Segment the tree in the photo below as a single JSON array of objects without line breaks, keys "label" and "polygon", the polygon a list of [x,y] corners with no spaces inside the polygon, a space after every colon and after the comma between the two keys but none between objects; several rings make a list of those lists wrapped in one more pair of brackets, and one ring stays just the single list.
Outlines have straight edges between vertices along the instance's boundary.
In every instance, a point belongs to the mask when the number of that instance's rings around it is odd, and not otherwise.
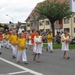
[{"label": "tree", "polygon": [[47,0],[41,3],[40,4],[36,9],[36,11],[39,15],[44,16],[49,19],[49,20],[51,23],[52,30],[53,34],[54,37],[55,35],[54,25],[55,21],[60,20],[61,20],[65,17],[70,18],[72,13],[70,10],[70,6],[68,1],[70,0],[66,0],[63,2],[59,2],[62,0],[57,0],[49,1],[51,0]]}]

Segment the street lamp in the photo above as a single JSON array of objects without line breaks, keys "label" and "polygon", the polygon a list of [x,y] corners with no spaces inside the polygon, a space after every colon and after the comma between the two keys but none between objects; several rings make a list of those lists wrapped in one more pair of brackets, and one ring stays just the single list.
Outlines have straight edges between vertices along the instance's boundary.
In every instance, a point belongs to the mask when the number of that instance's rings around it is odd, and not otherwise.
[{"label": "street lamp", "polygon": [[14,22],[14,20],[10,15],[6,14],[6,16],[9,16],[12,20],[13,24]]}]

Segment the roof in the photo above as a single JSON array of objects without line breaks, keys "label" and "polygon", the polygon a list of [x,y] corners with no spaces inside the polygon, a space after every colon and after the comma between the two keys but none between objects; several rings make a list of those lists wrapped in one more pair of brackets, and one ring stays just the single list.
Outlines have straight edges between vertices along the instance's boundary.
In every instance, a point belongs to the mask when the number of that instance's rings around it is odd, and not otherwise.
[{"label": "roof", "polygon": [[[41,6],[39,5],[43,3],[44,2],[39,2],[41,3],[38,3],[29,15],[26,20],[26,21],[32,18],[34,13],[34,16],[38,14],[35,12],[36,8],[36,7]],[[70,0],[58,0],[56,1],[60,1],[62,4],[64,1],[69,2],[70,5]],[[55,0],[50,0],[50,2],[51,2]]]}]

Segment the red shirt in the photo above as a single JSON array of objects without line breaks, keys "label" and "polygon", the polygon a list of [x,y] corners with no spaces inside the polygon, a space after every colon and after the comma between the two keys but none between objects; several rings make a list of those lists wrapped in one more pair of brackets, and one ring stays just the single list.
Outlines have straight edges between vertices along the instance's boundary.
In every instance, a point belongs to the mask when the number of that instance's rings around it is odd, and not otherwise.
[{"label": "red shirt", "polygon": [[24,36],[25,40],[27,37],[25,33]]},{"label": "red shirt", "polygon": [[0,39],[1,41],[3,37],[1,33],[0,34]]},{"label": "red shirt", "polygon": [[34,43],[34,38],[36,35],[37,34],[33,33],[31,35],[31,41],[33,45]]}]

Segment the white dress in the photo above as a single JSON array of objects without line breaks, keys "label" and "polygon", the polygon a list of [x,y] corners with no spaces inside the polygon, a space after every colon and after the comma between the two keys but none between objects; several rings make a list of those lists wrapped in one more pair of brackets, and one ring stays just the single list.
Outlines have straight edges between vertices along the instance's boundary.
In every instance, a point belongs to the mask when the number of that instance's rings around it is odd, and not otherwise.
[{"label": "white dress", "polygon": [[[63,43],[62,51],[69,51],[69,43],[65,43],[67,42],[65,41]],[[67,37],[63,36],[62,38],[64,38],[64,40],[65,40],[69,39],[68,35]]]},{"label": "white dress", "polygon": [[[42,54],[42,42],[40,35],[37,39],[35,35],[34,40],[34,47],[33,51],[36,53],[38,53]],[[41,42],[41,44],[36,45],[38,44],[36,44],[37,40],[39,42]]]},{"label": "white dress", "polygon": [[64,49],[64,42],[62,42],[62,37],[64,37],[64,32],[61,36],[61,38],[62,50]]},{"label": "white dress", "polygon": [[31,36],[29,36],[29,45],[32,45],[31,38]]}]

